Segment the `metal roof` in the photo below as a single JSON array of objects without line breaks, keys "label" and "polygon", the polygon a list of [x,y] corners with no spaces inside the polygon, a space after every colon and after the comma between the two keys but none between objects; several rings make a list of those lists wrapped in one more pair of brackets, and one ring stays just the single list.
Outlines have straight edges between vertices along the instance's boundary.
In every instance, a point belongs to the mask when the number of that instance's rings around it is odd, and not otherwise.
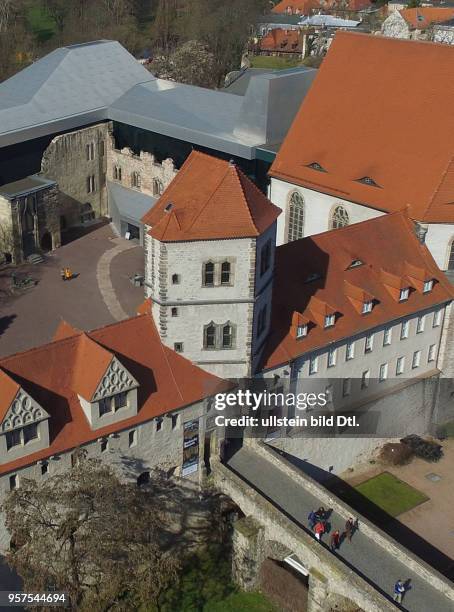
[{"label": "metal roof", "polygon": [[283,139],[316,73],[313,69],[303,68],[253,76],[244,96],[236,95],[157,79],[116,41],[97,41],[57,49],[6,81],[0,84],[0,147],[72,129],[103,120],[113,120],[248,159],[254,158],[255,147],[266,142],[276,142]]},{"label": "metal roof", "polygon": [[131,220],[141,224],[141,219],[156,203],[158,199],[154,197],[111,181],[107,181],[108,194],[110,203],[115,205],[121,216],[126,217]]},{"label": "metal roof", "polygon": [[33,175],[23,179],[4,185],[0,187],[0,196],[2,196],[9,200],[12,200],[18,197],[22,196],[56,185],[56,182],[37,175]]}]

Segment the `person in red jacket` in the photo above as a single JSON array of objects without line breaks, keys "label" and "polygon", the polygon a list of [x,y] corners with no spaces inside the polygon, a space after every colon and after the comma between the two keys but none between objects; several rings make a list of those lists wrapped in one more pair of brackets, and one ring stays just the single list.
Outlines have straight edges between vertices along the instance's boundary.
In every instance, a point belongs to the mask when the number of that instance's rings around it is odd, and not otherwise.
[{"label": "person in red jacket", "polygon": [[321,541],[321,538],[325,531],[325,526],[323,522],[320,521],[316,523],[314,527],[315,536],[317,539],[317,540]]}]

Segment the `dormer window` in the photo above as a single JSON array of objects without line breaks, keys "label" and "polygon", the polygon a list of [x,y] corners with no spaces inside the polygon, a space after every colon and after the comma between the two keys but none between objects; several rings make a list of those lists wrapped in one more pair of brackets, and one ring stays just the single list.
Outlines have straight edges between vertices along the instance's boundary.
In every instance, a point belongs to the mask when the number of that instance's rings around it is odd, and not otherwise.
[{"label": "dormer window", "polygon": [[307,168],[308,167],[315,170],[323,172],[327,172],[326,171],[318,162],[314,162],[309,164],[308,164]]},{"label": "dormer window", "polygon": [[377,187],[379,187],[379,185],[370,177],[366,176],[359,179],[358,178],[358,182],[362,183],[366,185]]},{"label": "dormer window", "polygon": [[7,450],[10,450],[12,448],[25,445],[39,438],[38,429],[38,424],[34,423],[26,426],[20,429],[13,430],[6,433],[6,442]]},{"label": "dormer window", "polygon": [[434,283],[433,279],[429,279],[431,280],[426,280],[424,283],[423,289],[423,293],[429,293],[432,291]]},{"label": "dormer window", "polygon": [[362,314],[366,314],[371,312],[373,307],[373,303],[370,299],[369,301],[365,301],[363,304],[362,310]]},{"label": "dormer window", "polygon": [[296,336],[298,339],[307,336],[308,328],[307,324],[302,324],[304,325],[298,325],[297,327]]},{"label": "dormer window", "polygon": [[335,315],[333,314],[329,314],[325,316],[324,323],[324,327],[327,328],[334,326],[335,322]]},{"label": "dormer window", "polygon": [[401,288],[399,298],[399,302],[402,302],[408,300],[409,294],[409,288],[407,287],[403,288]]},{"label": "dormer window", "polygon": [[357,267],[362,266],[364,262],[362,260],[358,259],[354,259],[348,267],[348,269],[356,268]]}]

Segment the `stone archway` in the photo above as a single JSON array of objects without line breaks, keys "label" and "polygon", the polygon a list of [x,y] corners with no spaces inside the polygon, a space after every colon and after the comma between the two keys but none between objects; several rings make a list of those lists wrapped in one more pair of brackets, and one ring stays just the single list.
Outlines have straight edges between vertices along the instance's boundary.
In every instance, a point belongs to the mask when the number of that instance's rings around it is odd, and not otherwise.
[{"label": "stone archway", "polygon": [[46,232],[42,235],[41,240],[41,249],[46,252],[51,251],[52,249],[52,237],[50,233]]}]

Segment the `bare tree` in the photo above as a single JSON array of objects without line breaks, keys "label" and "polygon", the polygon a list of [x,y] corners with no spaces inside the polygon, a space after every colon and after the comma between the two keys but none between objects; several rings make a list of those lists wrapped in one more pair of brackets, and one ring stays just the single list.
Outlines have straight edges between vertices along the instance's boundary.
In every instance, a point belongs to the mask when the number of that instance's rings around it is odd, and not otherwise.
[{"label": "bare tree", "polygon": [[122,484],[109,467],[94,459],[89,459],[79,450],[76,463],[69,473],[55,474],[39,484],[32,480],[22,479],[20,488],[11,492],[3,505],[7,526],[15,545],[7,557],[8,563],[24,578],[24,591],[46,591],[51,587],[69,594],[72,608],[79,610],[138,609],[144,603],[151,602],[157,604],[160,594],[177,575],[178,563],[164,552],[160,537],[167,523],[154,497],[133,485]]},{"label": "bare tree", "polygon": [[149,66],[150,71],[156,76],[167,79],[203,87],[213,87],[216,85],[215,74],[215,57],[205,46],[197,41],[189,41],[182,45],[173,53],[169,56],[157,56]]}]

